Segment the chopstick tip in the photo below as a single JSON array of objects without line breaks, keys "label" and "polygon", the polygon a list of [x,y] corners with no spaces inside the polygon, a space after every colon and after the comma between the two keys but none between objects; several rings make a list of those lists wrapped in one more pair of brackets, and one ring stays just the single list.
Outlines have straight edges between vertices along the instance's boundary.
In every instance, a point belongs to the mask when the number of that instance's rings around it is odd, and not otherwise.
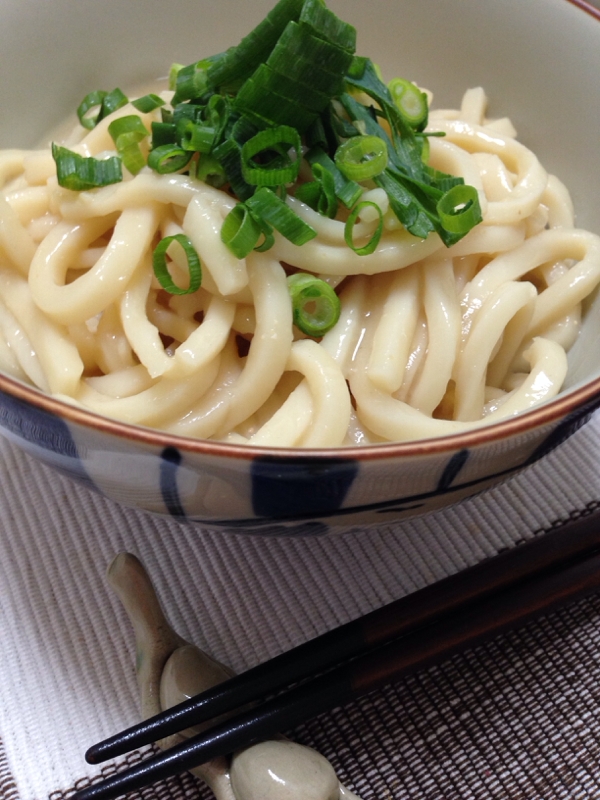
[{"label": "chopstick tip", "polygon": [[92,745],[85,753],[85,761],[89,764],[93,765],[101,763],[104,759],[100,748],[96,745]]}]

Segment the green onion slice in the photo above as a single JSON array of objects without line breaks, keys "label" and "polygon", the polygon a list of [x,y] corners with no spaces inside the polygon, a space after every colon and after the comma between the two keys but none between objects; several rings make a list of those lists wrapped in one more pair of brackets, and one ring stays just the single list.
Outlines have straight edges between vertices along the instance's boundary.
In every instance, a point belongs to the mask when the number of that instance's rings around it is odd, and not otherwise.
[{"label": "green onion slice", "polygon": [[58,182],[61,187],[76,191],[84,191],[120,182],[122,178],[121,160],[117,157],[111,157],[105,160],[100,160],[90,157],[84,157],[74,152],[53,143],[52,148],[52,155],[56,165]]},{"label": "green onion slice", "polygon": [[[264,186],[275,186],[293,183],[297,178],[301,161],[301,140],[298,131],[290,126],[282,125],[261,131],[245,142],[241,149],[242,173],[245,181],[251,185]],[[261,154],[263,159],[269,159],[265,164],[257,164],[254,159]]]},{"label": "green onion slice", "polygon": [[261,227],[244,203],[238,203],[229,213],[225,219],[221,229],[221,240],[238,259],[243,259],[254,249],[260,239]]},{"label": "green onion slice", "polygon": [[177,71],[175,79],[175,95],[173,99],[173,105],[185,100],[190,100],[202,96],[206,91],[208,87],[207,82],[207,70],[211,63],[211,60],[202,60],[192,64],[181,68]]},{"label": "green onion slice", "polygon": [[317,231],[305,222],[282,200],[270,189],[263,187],[246,201],[246,205],[256,218],[265,222],[277,230],[286,238],[294,244],[300,246],[317,236]]},{"label": "green onion slice", "polygon": [[131,101],[133,106],[142,113],[149,113],[157,108],[165,105],[165,101],[156,94],[151,93]]},{"label": "green onion slice", "polygon": [[[189,238],[183,234],[176,234],[162,239],[154,250],[153,257],[153,269],[156,277],[163,289],[171,294],[182,295],[194,293],[200,288],[202,278],[201,261]],[[169,272],[167,264],[167,250],[175,242],[182,247],[186,256],[190,277],[189,287],[185,288],[180,287],[175,284]]]},{"label": "green onion slice", "polygon": [[[345,223],[344,236],[346,244],[359,256],[368,255],[374,252],[380,240],[383,230],[383,214],[379,205],[371,201],[362,201],[355,206]],[[355,246],[353,240],[353,228],[362,210],[368,206],[373,207],[377,210],[379,217],[379,222],[377,227],[370,240],[363,247]]]},{"label": "green onion slice", "polygon": [[139,146],[140,142],[150,134],[137,115],[129,115],[112,121],[107,128],[113,140],[124,165],[130,173],[136,175],[146,163],[144,156]]},{"label": "green onion slice", "polygon": [[221,164],[211,155],[202,155],[196,163],[195,178],[217,188],[222,187],[228,181],[224,170]]},{"label": "green onion slice", "polygon": [[335,154],[335,163],[340,170],[349,180],[362,181],[370,179],[380,174],[386,168],[388,161],[388,152],[386,143],[382,138],[372,135],[360,135],[351,138],[339,147]]},{"label": "green onion slice", "polygon": [[319,163],[317,162],[313,165],[312,169],[315,180],[300,185],[295,193],[295,197],[308,205],[322,215],[332,219],[336,217],[339,205],[336,195],[334,175]]},{"label": "green onion slice", "polygon": [[211,126],[197,123],[190,119],[180,119],[176,127],[177,133],[181,147],[185,150],[207,154],[211,152],[215,139],[216,134],[215,129]]},{"label": "green onion slice", "polygon": [[127,104],[129,101],[127,97],[119,88],[116,88],[110,92],[106,93],[103,99],[98,121],[103,119],[115,111]]},{"label": "green onion slice", "polygon": [[165,174],[177,172],[187,165],[193,156],[193,152],[184,149],[178,145],[165,144],[157,147],[152,150],[148,157],[148,165],[154,170],[160,174]]},{"label": "green onion slice", "polygon": [[323,335],[335,325],[340,317],[341,307],[340,301],[334,290],[329,284],[313,275],[305,273],[297,273],[286,278],[292,302],[293,320],[298,329],[308,336],[319,337]]},{"label": "green onion slice", "polygon": [[[106,96],[107,92],[99,90],[88,93],[77,109],[77,114],[80,124],[89,131],[96,126],[100,119],[100,115],[103,101]],[[96,111],[95,115],[91,112]]]},{"label": "green onion slice", "polygon": [[444,194],[438,202],[436,207],[443,227],[451,233],[460,234],[465,234],[482,220],[482,216],[477,191],[473,186],[465,185],[456,185]]},{"label": "green onion slice", "polygon": [[169,90],[174,91],[176,88],[177,76],[180,70],[184,68],[184,65],[179,63],[172,63],[169,70],[168,83]]},{"label": "green onion slice", "polygon": [[428,100],[426,94],[422,92],[415,84],[407,80],[400,78],[395,78],[388,83],[388,88],[395,104],[407,122],[415,129],[421,131],[427,123],[428,117]]}]

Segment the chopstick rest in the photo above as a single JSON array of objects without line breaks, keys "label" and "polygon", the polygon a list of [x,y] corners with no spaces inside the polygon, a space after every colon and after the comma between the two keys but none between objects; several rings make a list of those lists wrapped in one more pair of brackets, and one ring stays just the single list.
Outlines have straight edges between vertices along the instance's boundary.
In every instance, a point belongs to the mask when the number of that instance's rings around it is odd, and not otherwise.
[{"label": "chopstick rest", "polygon": [[[108,581],[125,608],[134,628],[136,643],[136,666],[144,716],[152,715],[192,694],[197,694],[234,676],[232,671],[200,649],[186,641],[173,630],[163,612],[149,577],[140,561],[130,553],[120,553],[108,568]],[[338,794],[346,800],[361,800],[341,785],[332,766],[323,755],[310,748],[279,737],[242,750],[229,759],[222,754],[189,770],[209,785],[217,800],[235,800],[238,796],[278,796],[273,773],[280,778],[285,775],[287,796],[302,775],[302,798],[307,781],[310,796],[328,798]],[[169,748],[186,740],[207,725],[169,735],[160,741],[161,748]],[[241,795],[235,789],[240,787]]]}]

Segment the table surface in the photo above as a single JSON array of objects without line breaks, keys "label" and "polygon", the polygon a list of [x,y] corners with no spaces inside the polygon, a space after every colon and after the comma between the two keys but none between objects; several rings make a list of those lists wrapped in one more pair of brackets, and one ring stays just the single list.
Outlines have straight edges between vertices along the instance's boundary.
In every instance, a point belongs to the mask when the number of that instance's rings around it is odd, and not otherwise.
[{"label": "table surface", "polygon": [[[458,506],[381,530],[326,538],[285,539],[211,533],[122,507],[64,478],[0,440],[0,675],[0,796],[9,800],[60,800],[115,767],[91,768],[82,760],[85,747],[139,720],[132,631],[123,609],[104,581],[106,566],[123,549],[138,554],[151,575],[174,628],[238,672],[355,617],[547,530],[553,523],[593,511],[600,506],[600,415],[596,416],[555,451],[505,484]],[[600,599],[594,596],[403,680],[287,733],[295,740],[316,747],[331,760],[342,780],[364,800],[545,798],[597,798],[600,785]],[[212,797],[206,788],[187,774],[143,793],[144,798]]]}]

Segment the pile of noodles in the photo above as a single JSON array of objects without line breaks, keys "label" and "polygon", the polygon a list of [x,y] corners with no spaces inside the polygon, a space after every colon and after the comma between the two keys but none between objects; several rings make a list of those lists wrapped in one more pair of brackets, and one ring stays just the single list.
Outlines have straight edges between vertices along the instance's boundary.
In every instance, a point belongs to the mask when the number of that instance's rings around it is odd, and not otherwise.
[{"label": "pile of noodles", "polygon": [[[566,353],[579,334],[582,301],[600,282],[600,238],[575,226],[569,193],[556,177],[549,176],[531,151],[517,141],[509,120],[488,121],[483,90],[468,90],[459,110],[431,112],[428,130],[446,134],[430,138],[431,166],[462,177],[479,192],[484,221],[450,249],[434,234],[422,241],[407,233],[390,210],[383,190],[367,189],[364,198],[376,202],[384,212],[385,231],[374,254],[359,256],[344,244],[344,221],[327,219],[290,197],[294,210],[319,232],[317,237],[299,248],[278,235],[273,249],[237,260],[220,240],[221,223],[236,201],[227,194],[182,174],[159,175],[146,168],[119,184],[81,193],[59,188],[50,150],[0,152],[0,369],[66,401],[126,422],[161,429],[180,435],[269,446],[321,447],[416,439],[454,433],[514,415],[558,394],[567,370]],[[339,322],[319,341],[294,329],[286,276],[297,270],[314,273],[335,287],[342,302]],[[195,294],[169,295],[152,274],[152,250],[161,238],[183,232],[190,238],[202,261],[203,285]],[[64,144],[82,155],[101,156],[115,147],[106,129],[113,118],[137,113],[148,128],[159,112],[141,114],[129,103],[88,133],[78,126]],[[185,258],[175,253],[170,267],[175,279],[185,283]],[[368,239],[379,220],[361,220],[354,237]]]}]

